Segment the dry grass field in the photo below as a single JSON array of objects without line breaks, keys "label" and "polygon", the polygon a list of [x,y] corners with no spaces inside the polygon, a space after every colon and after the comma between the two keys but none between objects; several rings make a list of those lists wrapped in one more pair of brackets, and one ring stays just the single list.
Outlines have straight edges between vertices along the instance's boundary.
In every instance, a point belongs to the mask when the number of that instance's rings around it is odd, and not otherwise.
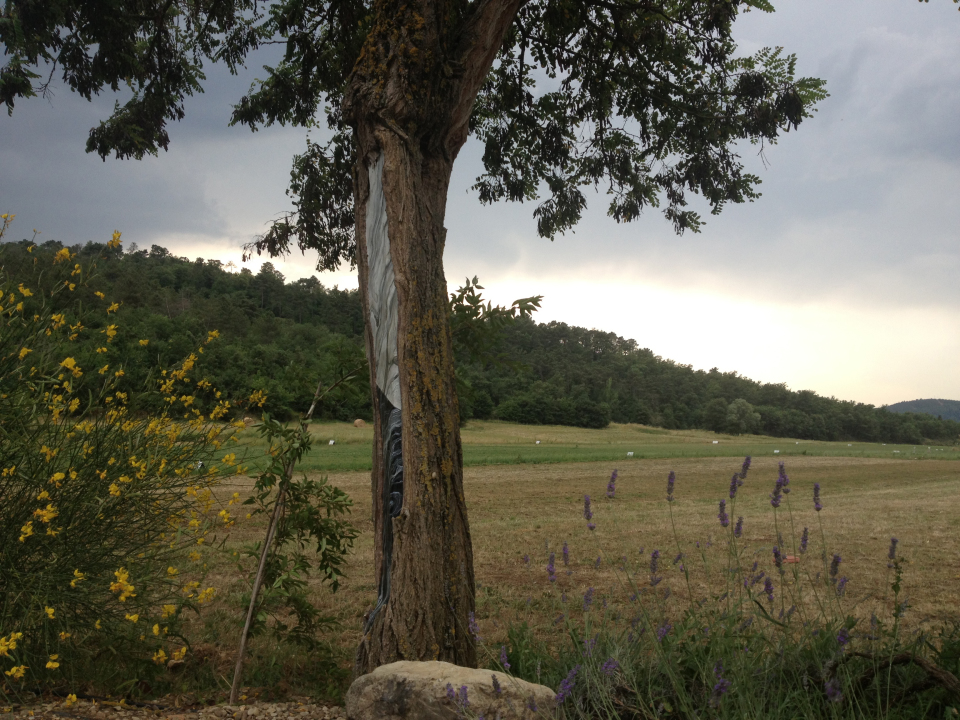
[{"label": "dry grass field", "polygon": [[[665,498],[667,472],[677,471],[673,518],[695,599],[719,594],[723,582],[719,572],[727,553],[717,517],[719,499],[728,497],[730,478],[741,462],[731,457],[641,459],[620,465],[615,499],[604,495],[614,462],[495,465],[466,468],[465,483],[475,558],[479,624],[485,643],[498,648],[511,621],[527,620],[549,642],[563,592],[577,604],[588,586],[615,606],[633,592],[620,567],[647,581],[650,551],[662,551],[663,587],[670,587],[680,611],[688,592],[680,567],[670,564],[678,551]],[[821,568],[820,520],[823,524],[828,556],[842,555],[841,574],[849,578],[843,611],[866,618],[873,612],[890,612],[884,604],[890,577],[886,558],[892,535],[900,539],[899,553],[907,562],[903,580],[910,607],[905,621],[912,626],[960,619],[960,462],[898,460],[864,457],[798,456],[785,458],[791,491],[779,511],[779,526],[788,548],[798,542],[803,526],[811,529],[811,543],[799,567],[814,576]],[[330,473],[330,481],[350,494],[355,503],[352,520],[361,531],[338,594],[318,587],[316,601],[341,623],[333,642],[343,650],[345,664],[358,640],[362,618],[376,598],[373,572],[369,474],[365,472]],[[775,538],[774,518],[769,499],[777,474],[777,457],[757,457],[737,498],[736,515],[744,516],[744,545],[750,563],[755,555],[763,569],[772,570],[771,546]],[[213,567],[213,584],[220,586],[224,617],[239,618],[238,601],[244,587],[234,568],[222,560]],[[262,536],[262,521],[239,522],[227,546]],[[224,494],[247,493],[253,481],[238,478],[222,487]],[[593,500],[595,531],[588,530],[583,515],[583,496],[589,494]],[[817,515],[812,506],[813,483],[821,483],[824,509]],[[546,568],[549,551],[556,552],[557,584],[548,582]],[[220,630],[225,650],[233,643],[232,620]],[[562,565],[561,546],[569,543],[570,566]]]}]

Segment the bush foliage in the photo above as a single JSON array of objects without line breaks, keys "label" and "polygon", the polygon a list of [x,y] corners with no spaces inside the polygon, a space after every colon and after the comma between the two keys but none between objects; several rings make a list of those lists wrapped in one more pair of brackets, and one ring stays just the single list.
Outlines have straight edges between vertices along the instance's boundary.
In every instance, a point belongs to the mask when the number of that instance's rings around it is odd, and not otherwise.
[{"label": "bush foliage", "polygon": [[[215,502],[212,489],[221,474],[241,471],[235,453],[227,446],[233,428],[221,420],[232,408],[200,373],[199,361],[216,337],[212,332],[181,362],[151,377],[147,392],[131,392],[118,344],[129,335],[114,319],[118,305],[89,282],[95,262],[82,265],[73,250],[26,247],[33,261],[14,276],[0,266],[0,595],[0,694],[15,694],[24,688],[85,684],[93,674],[107,684],[142,679],[184,655],[188,646],[180,631],[183,611],[211,601],[217,590],[202,585],[204,555],[211,532],[232,522],[229,510]],[[149,416],[133,411],[144,394],[159,411]],[[104,250],[113,251],[120,245],[118,232]],[[95,327],[89,304],[105,319]],[[103,657],[122,657],[124,662],[104,663]],[[12,218],[5,216],[0,238]]]}]

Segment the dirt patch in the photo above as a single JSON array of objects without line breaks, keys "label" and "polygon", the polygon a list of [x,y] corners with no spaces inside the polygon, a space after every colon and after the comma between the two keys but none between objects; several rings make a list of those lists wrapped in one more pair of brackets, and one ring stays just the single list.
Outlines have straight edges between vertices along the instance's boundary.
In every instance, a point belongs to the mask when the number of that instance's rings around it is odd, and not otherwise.
[{"label": "dirt patch", "polygon": [[179,707],[162,701],[137,705],[101,700],[82,699],[70,704],[63,700],[10,707],[0,707],[0,712],[9,713],[13,717],[42,719],[65,718],[81,718],[91,720],[218,720],[232,718],[238,720],[281,720],[285,719],[310,720],[345,720],[346,714],[344,708],[314,704],[305,699],[278,703],[256,702],[235,706],[224,705]]}]

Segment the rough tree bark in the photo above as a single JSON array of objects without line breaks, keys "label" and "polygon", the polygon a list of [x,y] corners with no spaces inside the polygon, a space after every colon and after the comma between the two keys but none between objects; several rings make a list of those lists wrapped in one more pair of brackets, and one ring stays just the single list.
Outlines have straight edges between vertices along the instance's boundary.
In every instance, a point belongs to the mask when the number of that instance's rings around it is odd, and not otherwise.
[{"label": "rough tree bark", "polygon": [[[366,622],[354,669],[360,674],[397,659],[440,659],[466,666],[476,666],[476,647],[466,624],[475,604],[472,548],[463,491],[461,442],[448,311],[447,289],[442,263],[446,232],[443,219],[453,162],[467,137],[469,119],[478,91],[523,0],[483,0],[470,4],[433,0],[379,1],[375,4],[373,27],[352,75],[344,103],[344,119],[353,126],[357,151],[354,172],[358,265],[374,406],[375,430],[372,484],[378,602]],[[397,481],[397,453],[402,450],[402,483]],[[399,449],[390,433],[402,438]]]}]

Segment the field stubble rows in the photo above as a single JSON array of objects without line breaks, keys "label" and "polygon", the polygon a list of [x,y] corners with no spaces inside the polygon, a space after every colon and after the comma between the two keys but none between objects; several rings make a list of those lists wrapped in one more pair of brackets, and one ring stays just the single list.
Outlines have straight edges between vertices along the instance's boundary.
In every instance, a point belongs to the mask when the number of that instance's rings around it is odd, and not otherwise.
[{"label": "field stubble rows", "polygon": [[[668,471],[677,471],[673,516],[695,599],[719,594],[724,586],[718,570],[726,561],[726,538],[717,518],[719,500],[728,497],[730,477],[741,464],[728,457],[647,459],[620,466],[615,499],[605,497],[606,484],[615,465],[609,462],[480,466],[465,469],[465,491],[470,517],[477,585],[477,616],[484,642],[498,648],[511,621],[528,621],[540,637],[554,646],[563,630],[552,623],[560,608],[575,607],[588,587],[595,588],[598,604],[605,599],[616,609],[635,591],[620,569],[624,565],[639,585],[648,582],[650,551],[660,549],[664,579],[659,589],[671,588],[678,613],[687,594],[683,573],[671,562],[677,552],[665,496]],[[891,537],[898,537],[901,556],[907,561],[904,578],[909,607],[906,622],[911,626],[960,619],[956,598],[960,596],[960,463],[859,458],[798,456],[786,459],[791,491],[779,510],[780,529],[789,552],[799,541],[802,527],[810,527],[811,543],[799,566],[814,576],[821,568],[819,518],[824,524],[827,557],[842,555],[842,574],[850,579],[842,602],[845,612],[864,618],[890,611],[885,602],[890,577],[886,559]],[[354,498],[352,520],[361,532],[346,568],[347,576],[336,595],[317,585],[316,602],[341,623],[332,640],[348,655],[357,644],[363,615],[375,601],[369,473],[334,472],[328,478]],[[748,563],[756,557],[762,570],[773,571],[771,549],[776,536],[769,498],[777,475],[777,458],[758,457],[738,494],[736,514],[744,516],[743,545]],[[214,583],[229,591],[220,597],[236,599],[243,590],[233,566],[212,567]],[[262,519],[239,520],[229,545],[262,537]],[[253,481],[238,477],[222,486],[222,493],[246,493]],[[596,531],[588,530],[583,515],[583,495],[591,495]],[[821,483],[824,508],[818,519],[812,503],[813,484]],[[557,583],[549,582],[546,569],[549,552],[556,552]],[[562,543],[570,545],[570,566],[561,564]],[[706,571],[695,545],[701,542],[711,567]],[[560,595],[565,592],[573,605],[562,606]]]}]

